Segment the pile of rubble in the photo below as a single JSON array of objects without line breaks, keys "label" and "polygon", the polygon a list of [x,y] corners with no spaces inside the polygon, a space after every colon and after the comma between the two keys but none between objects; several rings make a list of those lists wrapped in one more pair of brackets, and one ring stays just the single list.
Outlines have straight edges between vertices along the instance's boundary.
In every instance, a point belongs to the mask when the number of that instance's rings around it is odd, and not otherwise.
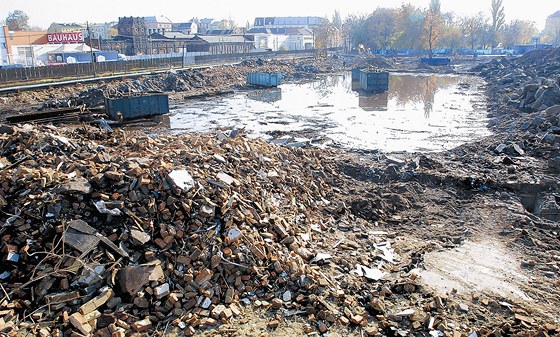
[{"label": "pile of rubble", "polygon": [[[230,138],[222,134],[219,140],[206,137],[165,137],[145,136],[134,139],[125,133],[101,133],[79,129],[63,134],[55,129],[15,128],[5,127],[0,139],[2,144],[2,188],[0,199],[2,210],[2,264],[0,274],[3,292],[0,328],[4,331],[24,328],[27,322],[38,322],[39,333],[46,336],[62,336],[62,330],[71,329],[86,335],[95,330],[106,336],[123,335],[129,328],[140,333],[150,329],[153,322],[163,322],[171,316],[191,334],[199,326],[210,326],[239,313],[241,300],[266,298],[274,305],[278,305],[274,290],[289,293],[291,289],[316,287],[321,274],[306,262],[314,257],[313,250],[305,248],[310,225],[321,222],[314,213],[324,204],[329,190],[322,186],[326,177],[316,177],[311,185],[295,181],[300,178],[318,176],[321,163],[311,160],[315,167],[298,167],[295,154],[262,142],[247,143],[243,138]],[[100,308],[108,308],[111,314],[104,313]]]},{"label": "pile of rubble", "polygon": [[[326,228],[324,213],[333,199],[337,176],[329,166],[330,161],[318,157],[318,152],[281,148],[265,142],[223,133],[213,136],[179,136],[133,135],[123,131],[108,132],[82,128],[70,130],[25,126],[3,128],[0,136],[2,189],[0,193],[2,249],[0,319],[0,331],[12,336],[31,332],[43,336],[69,335],[73,331],[83,335],[120,336],[129,331],[142,332],[156,328],[155,324],[174,324],[190,336],[200,327],[213,326],[240,314],[242,303],[279,309],[285,306],[322,318],[330,312],[328,321],[361,324],[366,317],[348,308],[343,314],[325,300],[331,296],[344,301],[345,293],[318,265],[333,257],[316,251],[314,235]],[[361,273],[377,280],[385,273],[363,265]],[[389,247],[382,245],[379,250],[392,259]],[[354,249],[356,244],[339,244]],[[338,289],[330,294],[324,289]],[[346,306],[357,305],[354,300]]]},{"label": "pile of rubble", "polygon": [[555,49],[534,51],[516,59],[500,58],[478,66],[472,69],[488,79],[488,91],[491,112],[490,127],[509,133],[510,137],[509,141],[526,143],[533,154],[543,156],[552,168],[560,171],[560,48]]},{"label": "pile of rubble", "polygon": [[[158,332],[170,325],[190,336],[205,328],[223,324],[242,314],[244,304],[283,313],[271,316],[268,327],[272,329],[279,325],[281,316],[305,315],[309,331],[328,332],[333,324],[357,328],[372,336],[412,335],[419,333],[470,335],[473,330],[466,317],[479,312],[423,290],[413,270],[419,263],[419,252],[411,248],[395,252],[399,237],[375,224],[400,220],[393,214],[412,207],[398,179],[373,193],[372,186],[356,189],[347,174],[355,175],[335,150],[285,148],[259,140],[248,139],[234,131],[203,135],[171,136],[122,131],[105,131],[87,127],[63,128],[24,125],[0,127],[0,208],[1,263],[0,268],[0,332],[10,336],[120,336]],[[519,330],[537,323],[520,310],[508,326],[487,328],[489,332]],[[489,301],[495,322],[507,321],[512,312],[500,310],[500,303]],[[381,162],[377,171],[388,175],[398,167]]]},{"label": "pile of rubble", "polygon": [[[25,125],[0,127],[0,333],[9,336],[154,336],[172,327],[187,335],[239,319],[247,305],[267,310],[268,329],[276,329],[286,317],[304,316],[306,334],[328,333],[336,325],[363,336],[544,336],[558,334],[558,326],[547,323],[520,304],[478,293],[470,299],[452,293],[445,295],[426,289],[417,272],[425,252],[458,245],[489,217],[497,204],[513,215],[492,221],[514,221],[513,229],[502,230],[503,239],[511,235],[544,261],[558,247],[556,227],[547,222],[537,228],[538,218],[515,210],[514,185],[526,186],[525,181],[541,177],[547,190],[557,190],[550,168],[528,160],[531,153],[554,163],[557,147],[558,105],[532,112],[521,112],[511,106],[510,97],[492,108],[495,126],[519,131],[457,148],[444,154],[414,156],[402,160],[378,154],[353,154],[335,150],[281,146],[245,136],[237,130],[175,136],[141,131],[101,130],[87,125],[64,128]],[[263,61],[249,61],[237,66],[165,74],[112,83],[79,91],[94,98],[163,87],[180,95],[225,89],[244,82],[244,72],[270,63]],[[329,71],[330,66],[278,64],[266,69],[299,72]],[[556,273],[557,263],[551,260],[546,272]],[[531,117],[518,122],[512,116]]]},{"label": "pile of rubble", "polygon": [[331,62],[312,59],[310,60],[299,60],[295,62],[286,60],[248,60],[234,65],[209,67],[196,69],[172,70],[156,74],[145,75],[135,78],[113,79],[102,82],[63,87],[55,91],[47,89],[30,92],[16,93],[4,98],[0,103],[0,107],[6,112],[20,113],[34,107],[39,110],[85,106],[89,108],[97,108],[104,105],[105,98],[116,98],[126,96],[157,92],[166,92],[171,94],[171,99],[182,100],[191,96],[201,96],[245,86],[247,73],[251,71],[266,72],[280,72],[284,74],[286,80],[294,80],[311,79],[318,73],[334,72]]}]

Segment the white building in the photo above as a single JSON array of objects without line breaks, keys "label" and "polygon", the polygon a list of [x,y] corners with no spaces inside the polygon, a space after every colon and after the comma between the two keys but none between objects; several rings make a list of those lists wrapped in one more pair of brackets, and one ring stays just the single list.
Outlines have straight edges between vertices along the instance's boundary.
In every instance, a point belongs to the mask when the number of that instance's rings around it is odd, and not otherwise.
[{"label": "white building", "polygon": [[200,34],[206,34],[208,30],[212,30],[219,29],[220,27],[221,22],[216,20],[212,18],[206,18],[202,19],[194,18],[189,22],[194,22],[197,26],[197,32]]},{"label": "white building", "polygon": [[304,16],[300,17],[255,17],[254,28],[280,28],[297,27],[312,28],[317,26],[321,24],[324,19],[320,17],[312,16]]},{"label": "white building", "polygon": [[258,28],[256,27],[249,30],[246,34],[254,37],[255,48],[258,50],[283,51],[291,51],[313,49],[314,47],[314,40],[313,33],[310,29],[304,28]]},{"label": "white building", "polygon": [[[173,31],[178,32],[180,32],[187,35],[196,34],[199,32],[197,23],[193,22],[185,22],[183,23],[174,23],[172,26]],[[164,35],[166,34],[161,34]]]},{"label": "white building", "polygon": [[3,26],[0,30],[0,65],[5,65],[10,64],[9,52],[7,48],[8,46],[7,47],[6,37],[10,35],[9,34],[8,27],[7,26]]},{"label": "white building", "polygon": [[171,20],[164,16],[157,16],[159,17],[152,16],[144,17],[145,24],[146,28],[146,32],[148,36],[154,33],[162,34],[162,36],[166,32],[172,31],[172,24]]},{"label": "white building", "polygon": [[92,39],[110,39],[114,37],[111,32],[114,31],[114,35],[116,35],[118,31],[114,28],[118,23],[116,22],[110,22],[106,23],[89,23],[89,32],[86,30],[85,35],[88,39],[90,31]]}]

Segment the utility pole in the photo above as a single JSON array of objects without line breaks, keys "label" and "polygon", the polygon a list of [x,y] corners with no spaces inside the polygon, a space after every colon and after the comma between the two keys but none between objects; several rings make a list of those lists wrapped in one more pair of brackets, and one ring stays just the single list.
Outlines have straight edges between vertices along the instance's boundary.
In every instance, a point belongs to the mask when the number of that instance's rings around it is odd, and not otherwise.
[{"label": "utility pole", "polygon": [[185,41],[183,45],[182,60],[182,68],[185,68],[185,63],[186,53],[187,45]]},{"label": "utility pole", "polygon": [[96,69],[94,53],[93,54],[92,40],[91,31],[89,26],[89,22],[86,21],[86,25],[88,33],[89,41],[90,53],[91,57],[91,61],[93,73],[93,77],[96,77]]}]

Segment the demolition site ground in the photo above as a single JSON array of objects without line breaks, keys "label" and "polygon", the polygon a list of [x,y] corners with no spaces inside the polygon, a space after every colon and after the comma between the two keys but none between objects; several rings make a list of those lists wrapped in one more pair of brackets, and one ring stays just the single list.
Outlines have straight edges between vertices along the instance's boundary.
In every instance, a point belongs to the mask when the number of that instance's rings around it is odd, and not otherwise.
[{"label": "demolition site ground", "polygon": [[[560,82],[560,49],[534,52],[521,57],[457,62],[454,67],[434,68],[418,63],[418,59],[344,56],[294,61],[261,60],[194,70],[174,70],[164,74],[8,94],[0,98],[4,121],[0,126],[0,334],[7,336],[314,336],[554,336],[560,333],[560,227]],[[273,142],[250,137],[242,130],[217,130],[201,133],[172,134],[163,122],[145,121],[104,128],[98,109],[106,98],[157,91],[169,93],[172,106],[233,91],[252,91],[244,84],[247,71],[285,73],[285,81],[297,83],[348,70],[359,65],[402,72],[465,73],[478,76],[487,98],[486,109],[490,134],[446,151],[419,153],[350,149],[322,142]],[[7,117],[76,106],[86,106],[66,118],[25,123],[9,123]],[[275,137],[302,136],[299,132],[283,132]]]}]

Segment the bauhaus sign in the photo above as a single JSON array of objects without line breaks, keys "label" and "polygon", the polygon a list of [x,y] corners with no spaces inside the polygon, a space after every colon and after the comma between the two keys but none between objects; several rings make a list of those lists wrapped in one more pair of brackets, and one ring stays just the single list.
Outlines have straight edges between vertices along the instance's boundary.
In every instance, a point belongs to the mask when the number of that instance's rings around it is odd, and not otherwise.
[{"label": "bauhaus sign", "polygon": [[84,36],[83,32],[61,32],[57,33],[47,34],[49,43],[80,43],[84,42]]}]

